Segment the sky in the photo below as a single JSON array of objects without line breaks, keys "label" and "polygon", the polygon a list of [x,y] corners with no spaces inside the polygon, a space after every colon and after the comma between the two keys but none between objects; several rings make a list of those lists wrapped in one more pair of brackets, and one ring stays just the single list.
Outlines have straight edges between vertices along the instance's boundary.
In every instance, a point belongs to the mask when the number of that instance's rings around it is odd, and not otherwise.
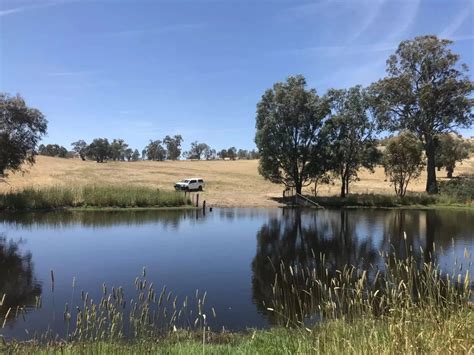
[{"label": "sky", "polygon": [[[327,0],[309,1],[287,0],[7,0],[0,0],[0,91],[23,96],[28,105],[40,109],[49,121],[48,134],[42,143],[56,143],[70,148],[70,143],[79,139],[90,142],[94,137],[123,138],[133,148],[142,149],[150,139],[161,139],[167,135],[182,134],[186,150],[194,139],[206,143],[216,149],[234,147],[246,149],[254,148],[256,104],[266,89],[292,75],[303,74],[309,85],[322,95],[330,88],[346,88],[357,84],[368,85],[384,76],[386,58],[395,51],[400,41],[420,35],[433,34],[453,40],[452,50],[461,55],[461,61],[474,70],[474,0]],[[472,128],[463,131],[463,135],[474,136]]]}]

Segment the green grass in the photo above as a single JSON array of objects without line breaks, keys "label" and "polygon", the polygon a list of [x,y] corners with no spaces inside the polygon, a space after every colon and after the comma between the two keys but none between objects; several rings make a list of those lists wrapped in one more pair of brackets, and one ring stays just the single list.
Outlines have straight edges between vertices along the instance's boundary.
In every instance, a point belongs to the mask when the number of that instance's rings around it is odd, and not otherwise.
[{"label": "green grass", "polygon": [[[361,354],[376,353],[472,353],[474,349],[474,306],[470,301],[473,287],[469,275],[445,274],[431,262],[421,264],[412,256],[402,260],[384,254],[386,262],[384,268],[361,271],[351,266],[333,272],[325,268],[323,254],[306,266],[281,264],[274,267],[275,277],[272,286],[272,298],[266,309],[278,319],[279,326],[269,330],[252,330],[242,333],[212,332],[208,325],[213,313],[205,305],[206,294],[196,292],[195,297],[179,300],[164,287],[159,293],[146,280],[146,269],[135,281],[137,294],[132,301],[126,301],[122,289],[108,288],[104,283],[102,300],[92,301],[87,293],[81,292],[82,304],[74,310],[66,304],[64,315],[64,321],[72,326],[66,341],[48,333],[29,342],[0,341],[0,351],[11,353],[66,354],[84,353],[89,354],[115,353],[228,354],[232,353],[253,354],[297,354],[320,353],[334,354],[345,353]],[[311,325],[307,322],[309,315],[316,315],[322,320]],[[127,337],[124,331],[126,319],[131,324]]]},{"label": "green grass", "polygon": [[5,351],[42,354],[111,354],[122,353],[143,354],[147,353],[182,354],[308,354],[316,353],[329,354],[367,354],[460,353],[472,353],[474,345],[472,330],[474,326],[474,312],[468,310],[455,313],[443,320],[423,319],[415,319],[400,321],[361,320],[349,323],[342,320],[332,321],[316,327],[309,332],[282,328],[249,332],[245,334],[207,334],[204,345],[200,334],[185,332],[178,332],[162,339],[127,342],[123,341],[113,342],[81,342],[69,344],[52,344],[48,346],[20,343],[7,347]]},{"label": "green grass", "polygon": [[391,208],[415,206],[413,207],[440,206],[474,207],[474,175],[465,175],[446,181],[439,182],[439,194],[435,195],[430,195],[426,193],[407,193],[403,198],[395,195],[366,193],[368,194],[349,194],[345,199],[337,196],[321,197],[316,197],[306,196],[324,207],[332,207],[336,208],[345,207],[368,207]]},{"label": "green grass", "polygon": [[177,207],[186,206],[191,204],[190,200],[185,198],[184,194],[173,191],[165,191],[147,187],[127,186],[100,186],[66,187],[59,186],[39,189],[31,188],[27,188],[21,191],[9,192],[0,195],[0,210],[10,210],[14,211],[31,210],[44,210],[64,208],[134,208],[157,207]]}]

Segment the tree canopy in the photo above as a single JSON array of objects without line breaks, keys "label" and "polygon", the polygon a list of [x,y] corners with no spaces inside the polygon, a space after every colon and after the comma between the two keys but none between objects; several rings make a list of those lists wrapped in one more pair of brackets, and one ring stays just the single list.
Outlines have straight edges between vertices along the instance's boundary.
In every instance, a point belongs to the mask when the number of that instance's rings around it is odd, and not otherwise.
[{"label": "tree canopy", "polygon": [[34,164],[36,152],[36,147],[42,136],[46,134],[47,128],[47,121],[42,113],[37,109],[29,107],[21,96],[17,95],[12,97],[5,93],[0,93],[0,178],[5,177],[7,171],[16,171],[20,170],[23,163]]},{"label": "tree canopy", "polygon": [[327,102],[319,97],[314,89],[306,89],[306,79],[302,76],[289,77],[285,82],[279,82],[265,92],[257,106],[256,126],[257,130],[255,140],[260,156],[259,172],[264,177],[274,183],[282,183],[287,187],[295,188],[297,193],[301,193],[302,187],[310,183],[313,178],[323,168],[321,156],[323,149],[321,130],[323,123],[330,111]]},{"label": "tree canopy", "polygon": [[431,35],[418,37],[414,39],[401,42],[395,54],[391,55],[387,62],[387,76],[371,86],[372,101],[375,113],[381,128],[393,131],[409,130],[422,142],[427,158],[427,180],[426,191],[435,194],[438,190],[436,179],[435,137],[440,134],[451,131],[458,127],[468,127],[474,123],[474,117],[472,113],[473,100],[470,96],[474,89],[474,85],[467,75],[468,70],[466,65],[459,63],[459,55],[453,53],[449,47],[453,42]]},{"label": "tree canopy", "polygon": [[453,177],[454,168],[456,167],[456,163],[468,158],[470,153],[471,148],[471,144],[460,137],[456,135],[452,134],[442,134],[436,137],[436,166],[439,170],[445,167],[447,174],[448,179]]},{"label": "tree canopy", "polygon": [[404,131],[398,136],[389,139],[386,146],[383,157],[383,163],[385,172],[393,186],[397,195],[402,197],[405,196],[409,182],[418,177],[421,173],[423,166],[423,148],[422,144],[414,134],[408,131]]},{"label": "tree canopy", "polygon": [[330,118],[327,122],[325,128],[329,140],[328,151],[328,161],[335,176],[339,177],[341,181],[341,197],[345,197],[349,192],[349,186],[350,182],[357,179],[357,174],[360,168],[364,167],[372,171],[378,162],[380,154],[377,149],[377,142],[375,138],[375,125],[370,118],[369,111],[370,107],[368,102],[366,93],[360,85],[346,90],[330,90],[326,96],[331,106],[331,114]]}]

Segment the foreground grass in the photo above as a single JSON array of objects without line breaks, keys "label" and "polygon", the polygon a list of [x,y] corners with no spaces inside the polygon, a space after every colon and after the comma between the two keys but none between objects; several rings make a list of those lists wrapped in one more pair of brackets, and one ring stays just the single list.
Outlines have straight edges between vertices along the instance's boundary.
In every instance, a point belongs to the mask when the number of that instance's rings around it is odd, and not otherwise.
[{"label": "foreground grass", "polygon": [[239,354],[299,354],[322,353],[332,354],[349,353],[354,354],[387,353],[393,354],[404,353],[472,353],[474,349],[474,311],[467,308],[451,314],[448,318],[438,319],[426,315],[414,314],[410,317],[399,319],[392,318],[383,320],[370,318],[353,321],[337,320],[327,322],[310,330],[286,329],[258,330],[240,334],[223,333],[219,334],[209,333],[204,335],[204,342],[202,334],[187,332],[177,332],[161,339],[148,339],[130,342],[120,341],[89,341],[83,342],[43,345],[28,343],[13,343],[0,347],[0,351],[11,352],[24,352],[42,354],[60,353],[65,354],[83,353],[88,354],[145,353],[192,354]]},{"label": "foreground grass", "polygon": [[[66,341],[48,333],[31,341],[23,342],[0,340],[0,352],[10,353],[65,354],[165,353],[172,354],[234,354],[308,354],[312,353],[337,354],[342,353],[361,354],[384,353],[391,354],[408,353],[474,353],[474,305],[470,302],[473,286],[468,272],[445,274],[430,261],[420,265],[413,255],[401,260],[387,254],[385,269],[361,270],[349,265],[335,271],[324,266],[325,258],[314,255],[308,265],[285,264],[275,265],[275,279],[266,309],[279,326],[269,330],[251,330],[244,333],[213,333],[208,326],[212,313],[205,306],[206,293],[200,295],[196,290],[196,300],[185,298],[183,303],[164,287],[159,294],[146,279],[146,269],[135,281],[137,296],[126,302],[122,287],[109,289],[104,283],[102,299],[98,302],[91,299],[87,293],[81,292],[82,305],[73,310],[66,304],[64,318],[67,324],[76,319]],[[307,322],[316,314],[320,320],[312,325]],[[125,336],[126,321],[128,320],[128,336]],[[183,328],[178,325],[190,324]]]},{"label": "foreground grass", "polygon": [[0,210],[10,210],[14,211],[29,210],[40,210],[64,208],[134,208],[157,207],[178,207],[190,205],[189,199],[186,199],[182,193],[171,191],[165,191],[147,187],[127,186],[100,186],[66,187],[58,186],[38,189],[32,188],[27,188],[21,191],[8,192],[0,195]]}]

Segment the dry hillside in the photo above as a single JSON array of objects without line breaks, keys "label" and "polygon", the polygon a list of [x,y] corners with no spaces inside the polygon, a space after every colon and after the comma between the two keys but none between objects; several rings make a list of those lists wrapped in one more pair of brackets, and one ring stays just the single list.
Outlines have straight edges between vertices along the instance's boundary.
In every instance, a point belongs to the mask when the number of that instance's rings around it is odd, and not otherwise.
[{"label": "dry hillside", "polygon": [[[78,159],[64,159],[39,156],[36,164],[23,174],[19,173],[10,175],[5,183],[0,183],[0,191],[5,191],[27,187],[36,187],[60,185],[108,184],[119,185],[145,185],[165,189],[172,189],[174,182],[187,177],[203,177],[207,184],[206,190],[203,194],[208,203],[217,206],[247,206],[252,207],[275,206],[279,204],[271,198],[281,196],[283,187],[264,180],[257,172],[258,161],[176,161],[154,162],[147,161],[131,162],[113,162],[98,164],[92,161],[82,161]],[[389,183],[385,178],[383,168],[378,167],[373,175],[363,170],[360,174],[360,181],[351,184],[351,192],[366,193],[392,193],[392,189]],[[474,157],[458,166],[455,171],[455,175],[462,173],[474,173]],[[320,195],[333,195],[339,193],[339,184],[330,185],[322,185],[318,191]],[[423,191],[425,182],[424,176],[410,185],[408,190],[415,191]],[[437,174],[443,179],[446,173],[442,171]]]}]

